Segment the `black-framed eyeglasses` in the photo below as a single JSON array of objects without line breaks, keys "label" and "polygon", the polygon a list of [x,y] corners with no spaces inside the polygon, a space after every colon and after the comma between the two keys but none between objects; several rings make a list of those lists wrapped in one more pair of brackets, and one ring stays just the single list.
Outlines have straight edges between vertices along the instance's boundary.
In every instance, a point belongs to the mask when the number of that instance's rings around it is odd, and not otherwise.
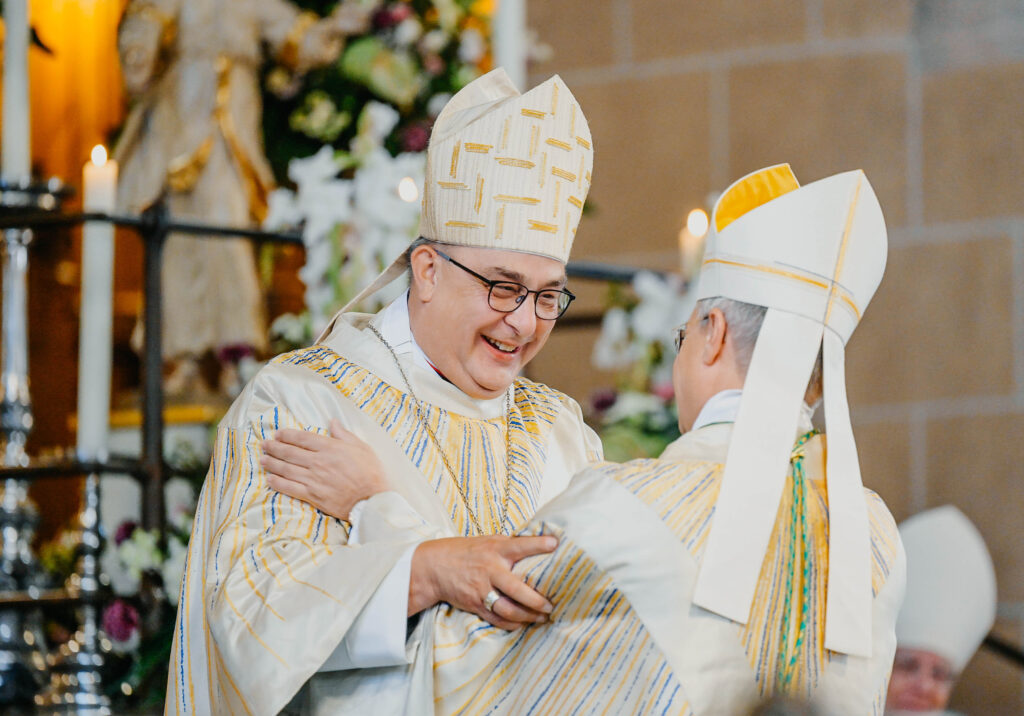
[{"label": "black-framed eyeglasses", "polygon": [[524,303],[530,294],[535,295],[535,315],[541,320],[555,320],[562,316],[576,296],[566,289],[548,289],[532,290],[517,282],[489,279],[467,267],[443,252],[435,248],[435,252],[444,259],[475,277],[489,288],[488,303],[492,309],[504,313],[514,312]]},{"label": "black-framed eyeglasses", "polygon": [[[676,354],[680,351],[682,344],[686,337],[687,333],[687,324],[685,323],[674,329],[674,343]],[[706,319],[710,316],[705,316],[698,320],[698,324]]]}]

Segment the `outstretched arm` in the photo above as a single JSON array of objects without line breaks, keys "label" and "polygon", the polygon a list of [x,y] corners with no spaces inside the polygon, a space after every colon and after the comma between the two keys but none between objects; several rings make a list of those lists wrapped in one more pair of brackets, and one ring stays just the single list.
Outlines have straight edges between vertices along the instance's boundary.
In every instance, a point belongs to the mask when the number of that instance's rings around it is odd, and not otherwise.
[{"label": "outstretched arm", "polygon": [[[502,629],[514,629],[524,625],[543,621],[553,607],[548,600],[512,573],[513,566],[523,558],[552,551],[558,543],[553,537],[508,537],[492,536],[447,538],[422,542],[413,553],[408,584],[408,615],[414,615],[442,601],[471,613]],[[332,421],[330,435],[325,436],[302,431],[282,430],[264,444],[265,456],[262,461],[270,487],[291,497],[307,502],[323,512],[343,519],[352,518],[352,540],[367,543],[391,533],[377,528],[374,504],[394,499],[383,495],[389,488],[380,463],[370,447],[336,421]],[[500,597],[489,609],[484,600],[493,589]]]}]

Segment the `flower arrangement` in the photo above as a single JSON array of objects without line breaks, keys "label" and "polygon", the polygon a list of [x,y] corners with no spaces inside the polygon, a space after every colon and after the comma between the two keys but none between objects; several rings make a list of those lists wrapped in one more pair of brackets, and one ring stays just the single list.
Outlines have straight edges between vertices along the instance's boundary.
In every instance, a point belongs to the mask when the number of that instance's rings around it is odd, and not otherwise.
[{"label": "flower arrangement", "polygon": [[186,442],[176,444],[168,460],[176,481],[184,480],[169,494],[163,544],[157,531],[144,529],[132,520],[122,523],[108,540],[101,558],[101,567],[115,598],[105,605],[101,617],[101,628],[111,645],[110,667],[105,679],[107,690],[117,706],[126,709],[160,708],[163,703],[175,620],[195,508],[195,501],[206,475],[209,457],[197,454]]},{"label": "flower arrangement", "polygon": [[[330,314],[358,292],[417,236],[427,140],[433,121],[453,94],[492,66],[488,40],[494,0],[398,0],[383,4],[374,12],[368,33],[351,39],[335,64],[296,78],[281,66],[269,66],[264,73],[264,131],[269,159],[283,187],[270,195],[267,229],[302,224],[307,260],[299,276],[306,286],[305,301],[309,317],[288,316],[270,329],[276,347],[306,345],[324,325]],[[337,3],[323,0],[299,0],[296,4],[323,16]],[[372,309],[393,297],[395,291],[365,308]]]},{"label": "flower arrangement", "polygon": [[165,531],[165,546],[161,546],[158,531],[144,529],[133,521],[121,524],[104,552],[101,562],[115,597],[104,606],[101,617],[101,628],[111,646],[110,670],[107,676],[107,692],[126,706],[147,708],[159,706],[163,701],[175,619],[192,520],[192,512],[183,506],[174,511]]},{"label": "flower arrangement", "polygon": [[[100,626],[108,654],[103,674],[104,684],[117,713],[158,710],[163,704],[174,625],[195,507],[195,499],[205,478],[209,458],[196,453],[187,442],[179,442],[172,450],[167,461],[174,476],[169,484],[166,527],[162,542],[158,531],[145,529],[133,521],[125,521],[107,538],[100,559],[101,576],[112,595],[100,612]],[[76,572],[83,541],[81,528],[66,528],[40,547],[40,563],[47,575],[46,584],[73,584],[80,578]],[[69,640],[79,621],[72,608],[48,613],[47,634],[51,645]]]},{"label": "flower arrangement", "polygon": [[604,314],[601,331],[592,355],[592,364],[603,370],[618,371],[617,388],[596,392],[591,401],[591,410],[602,438],[606,459],[620,462],[637,458],[658,456],[670,442],[679,436],[672,381],[672,367],[675,357],[673,329],[685,321],[693,308],[694,300],[682,278],[673,274],[661,275],[650,272],[640,272],[634,277],[631,294],[613,286],[609,300],[610,306]]}]

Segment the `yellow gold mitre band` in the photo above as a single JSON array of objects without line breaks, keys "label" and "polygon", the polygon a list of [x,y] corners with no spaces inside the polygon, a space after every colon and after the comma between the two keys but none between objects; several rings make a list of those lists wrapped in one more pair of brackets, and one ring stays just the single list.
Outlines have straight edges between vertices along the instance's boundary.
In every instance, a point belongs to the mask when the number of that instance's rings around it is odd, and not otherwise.
[{"label": "yellow gold mitre band", "polygon": [[720,265],[765,273],[802,283],[827,292],[835,291],[838,298],[847,305],[859,321],[861,317],[861,312],[848,291],[839,284],[824,278],[792,270],[782,269],[771,266],[754,264],[737,260],[713,257],[704,260],[702,266],[708,267],[716,264]]}]

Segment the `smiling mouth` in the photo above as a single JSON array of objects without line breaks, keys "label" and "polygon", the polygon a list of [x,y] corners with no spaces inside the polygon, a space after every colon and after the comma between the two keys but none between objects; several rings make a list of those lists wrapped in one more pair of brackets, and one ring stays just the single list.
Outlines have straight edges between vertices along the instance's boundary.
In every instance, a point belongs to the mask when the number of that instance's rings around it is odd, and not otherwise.
[{"label": "smiling mouth", "polygon": [[504,354],[513,355],[520,351],[520,346],[502,342],[484,335],[483,338],[487,344]]}]

